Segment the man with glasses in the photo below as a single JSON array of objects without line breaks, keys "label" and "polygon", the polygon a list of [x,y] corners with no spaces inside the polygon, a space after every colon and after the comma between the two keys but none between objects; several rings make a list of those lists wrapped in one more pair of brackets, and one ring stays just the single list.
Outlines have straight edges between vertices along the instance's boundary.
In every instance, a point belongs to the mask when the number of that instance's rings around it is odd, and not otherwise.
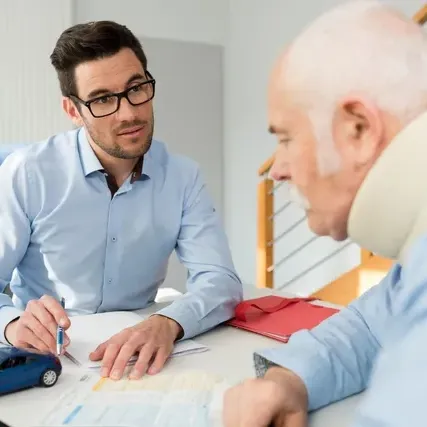
[{"label": "man with glasses", "polygon": [[[8,156],[0,169],[0,291],[10,282],[14,302],[6,295],[0,295],[0,341],[20,347],[56,352],[56,327],[70,328],[69,315],[143,308],[154,301],[158,289],[165,278],[169,257],[174,249],[188,270],[187,294],[146,320],[112,337],[93,351],[91,360],[102,360],[102,375],[119,380],[128,361],[136,353],[140,354],[129,377],[139,378],[146,373],[158,373],[170,354],[176,340],[193,337],[229,319],[242,296],[242,286],[233,266],[226,237],[196,164],[189,159],[169,153],[164,145],[152,139],[154,122],[152,100],[155,94],[155,80],[147,68],[147,59],[139,42],[126,27],[109,21],[75,25],[62,33],[51,56],[52,63],[57,72],[63,99],[63,108],[77,128],[19,150]],[[66,301],[64,310],[59,302],[62,296]],[[70,341],[65,335],[65,349]]]}]

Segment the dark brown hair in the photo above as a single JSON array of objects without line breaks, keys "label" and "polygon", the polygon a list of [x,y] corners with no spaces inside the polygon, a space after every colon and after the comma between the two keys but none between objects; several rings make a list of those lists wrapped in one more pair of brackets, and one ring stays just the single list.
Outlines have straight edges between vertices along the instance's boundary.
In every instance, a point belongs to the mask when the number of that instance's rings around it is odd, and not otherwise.
[{"label": "dark brown hair", "polygon": [[98,21],[75,25],[65,30],[60,36],[50,57],[52,63],[57,73],[61,91],[64,96],[77,95],[77,91],[74,72],[76,67],[83,62],[94,60],[115,55],[123,48],[130,48],[135,54],[142,64],[144,71],[147,71],[147,59],[139,41],[128,28],[113,21]]}]

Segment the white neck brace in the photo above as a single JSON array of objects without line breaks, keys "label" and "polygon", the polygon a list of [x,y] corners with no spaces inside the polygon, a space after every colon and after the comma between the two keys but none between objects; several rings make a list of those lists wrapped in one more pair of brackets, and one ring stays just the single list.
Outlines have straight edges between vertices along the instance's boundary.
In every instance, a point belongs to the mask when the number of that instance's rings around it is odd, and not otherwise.
[{"label": "white neck brace", "polygon": [[402,263],[408,250],[417,238],[427,231],[427,113],[423,113],[399,133],[386,148],[368,174],[358,192],[351,208],[348,225],[348,232],[350,239],[357,243],[363,248],[385,257],[395,259]]}]

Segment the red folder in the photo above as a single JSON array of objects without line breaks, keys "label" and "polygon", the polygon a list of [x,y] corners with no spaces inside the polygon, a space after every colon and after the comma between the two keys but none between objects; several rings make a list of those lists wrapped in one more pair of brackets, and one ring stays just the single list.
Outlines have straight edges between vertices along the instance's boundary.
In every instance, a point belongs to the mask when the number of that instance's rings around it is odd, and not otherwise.
[{"label": "red folder", "polygon": [[310,304],[316,298],[286,298],[272,295],[244,301],[237,305],[234,318],[227,322],[228,325],[266,336],[283,342],[287,342],[291,335],[296,332],[303,329],[310,329],[316,326],[324,320],[339,311],[337,309]]}]

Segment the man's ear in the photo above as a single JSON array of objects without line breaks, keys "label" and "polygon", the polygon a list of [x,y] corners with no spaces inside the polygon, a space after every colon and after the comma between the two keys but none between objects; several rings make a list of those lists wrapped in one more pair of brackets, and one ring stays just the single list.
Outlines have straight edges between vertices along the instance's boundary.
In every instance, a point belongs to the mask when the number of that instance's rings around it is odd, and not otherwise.
[{"label": "man's ear", "polygon": [[384,128],[380,112],[373,102],[359,97],[347,97],[341,101],[338,105],[334,119],[334,131],[337,143],[342,146],[340,147],[357,167],[365,165],[374,159],[377,155],[384,137]]},{"label": "man's ear", "polygon": [[84,124],[80,113],[79,110],[74,102],[68,97],[63,97],[62,100],[62,105],[63,109],[67,115],[77,127],[81,127]]}]

